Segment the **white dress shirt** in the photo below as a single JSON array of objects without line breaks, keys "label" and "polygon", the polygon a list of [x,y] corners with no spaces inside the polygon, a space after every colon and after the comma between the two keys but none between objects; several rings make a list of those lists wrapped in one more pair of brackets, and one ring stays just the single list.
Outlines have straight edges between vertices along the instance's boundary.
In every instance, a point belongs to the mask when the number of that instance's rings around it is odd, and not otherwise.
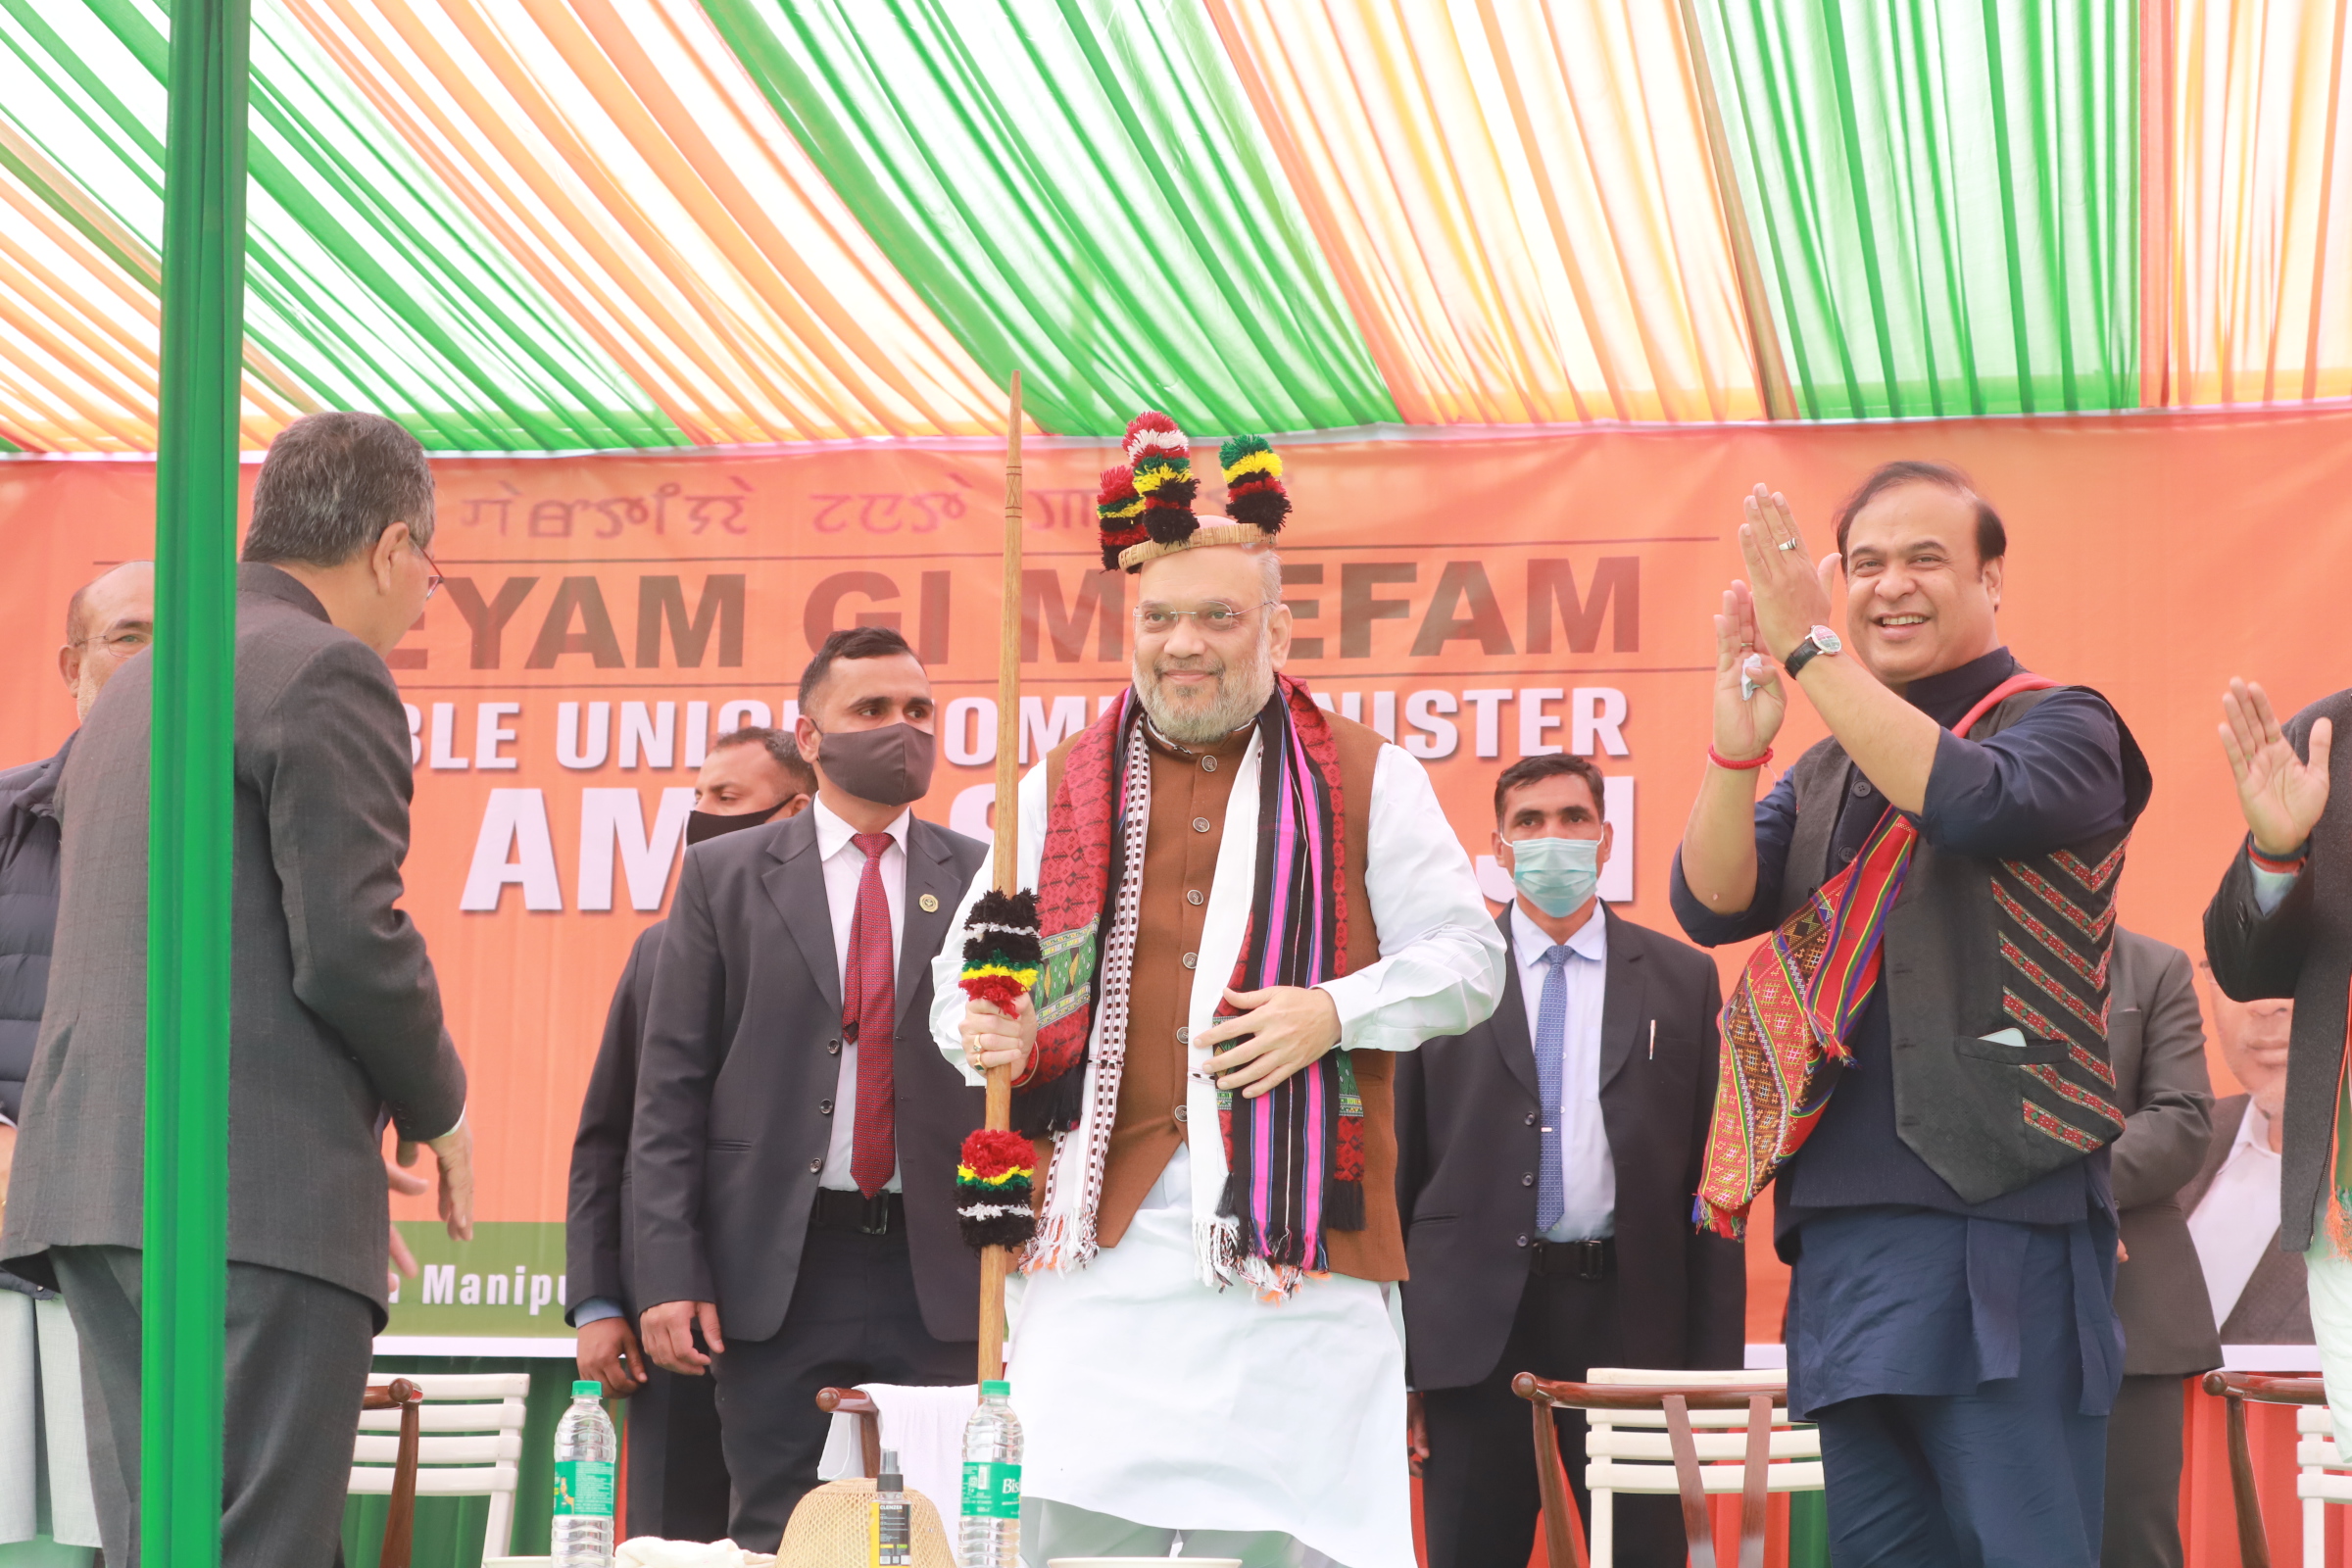
[{"label": "white dress shirt", "polygon": [[2266,1250],[2274,1246],[2280,1221],[2281,1154],[2269,1147],[2270,1119],[2250,1097],[2230,1152],[2187,1221],[2199,1257],[2217,1327],[2227,1321]]},{"label": "white dress shirt", "polygon": [[[848,960],[858,896],[866,857],[852,840],[858,830],[824,806],[821,797],[810,804],[835,947],[837,978],[846,996]],[[852,1171],[859,1044],[845,1037],[840,1060],[830,1140],[820,1175],[820,1188],[857,1191]],[[889,911],[894,988],[899,982],[897,959],[903,937],[906,862],[906,844],[912,813],[909,808],[885,829],[894,842],[880,857],[880,876]],[[902,1191],[900,1170],[896,1164],[885,1190]]]},{"label": "white dress shirt", "polygon": [[[1543,1107],[1560,1130],[1564,1206],[1559,1222],[1544,1233],[1547,1241],[1568,1242],[1613,1236],[1615,1174],[1598,1097],[1601,1059],[1601,1028],[1607,957],[1605,917],[1597,907],[1566,944],[1572,956],[1562,969],[1567,1001],[1560,1104]],[[1512,941],[1531,1043],[1542,1050],[1538,1030],[1543,990],[1550,969],[1543,958],[1553,943],[1515,901],[1511,907]]]}]

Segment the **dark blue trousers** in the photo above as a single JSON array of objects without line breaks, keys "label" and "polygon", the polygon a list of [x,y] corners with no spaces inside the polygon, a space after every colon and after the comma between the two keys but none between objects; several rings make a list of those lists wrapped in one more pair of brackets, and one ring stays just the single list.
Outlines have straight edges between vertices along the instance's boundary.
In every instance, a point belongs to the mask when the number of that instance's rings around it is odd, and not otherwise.
[{"label": "dark blue trousers", "polygon": [[2083,1355],[2066,1230],[2032,1226],[2016,1301],[2016,1375],[1978,1383],[1972,1392],[1955,1394],[1873,1394],[1839,1400],[1813,1411],[1822,1439],[1833,1565],[1844,1568],[2095,1568],[2100,1559],[2107,1419],[2084,1413]]}]

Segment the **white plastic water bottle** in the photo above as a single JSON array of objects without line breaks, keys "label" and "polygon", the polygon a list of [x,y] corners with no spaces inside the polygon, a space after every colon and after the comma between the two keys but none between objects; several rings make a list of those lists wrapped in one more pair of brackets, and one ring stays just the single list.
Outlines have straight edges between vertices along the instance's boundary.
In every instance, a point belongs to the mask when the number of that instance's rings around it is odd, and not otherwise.
[{"label": "white plastic water bottle", "polygon": [[615,1431],[602,1404],[600,1382],[580,1379],[571,1385],[572,1398],[557,1429],[554,1457],[554,1503],[551,1536],[551,1568],[612,1568],[614,1546],[615,1474],[618,1446]]},{"label": "white plastic water bottle", "polygon": [[958,1555],[963,1568],[1020,1568],[1020,1510],[1023,1441],[1020,1423],[1009,1403],[1009,1383],[993,1380],[981,1383],[982,1400],[967,1421],[964,1438]]}]

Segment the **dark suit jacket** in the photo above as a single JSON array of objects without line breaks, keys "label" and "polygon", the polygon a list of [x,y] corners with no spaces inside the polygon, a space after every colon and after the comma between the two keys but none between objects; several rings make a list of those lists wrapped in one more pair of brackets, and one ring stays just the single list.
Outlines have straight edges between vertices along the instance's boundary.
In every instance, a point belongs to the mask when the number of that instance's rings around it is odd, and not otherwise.
[{"label": "dark suit jacket", "polygon": [[[1737,1368],[1743,1358],[1745,1272],[1740,1245],[1696,1231],[1691,1219],[1717,1080],[1720,982],[1711,958],[1679,942],[1624,920],[1605,906],[1607,953],[1601,1037],[1600,1102],[1616,1176],[1616,1284],[1625,1364],[1648,1367]],[[1506,993],[1489,1020],[1462,1035],[1430,1040],[1397,1060],[1398,1193],[1410,1272],[1402,1297],[1414,1387],[1432,1389],[1473,1385],[1494,1371],[1526,1285],[1537,1215],[1541,1103],[1538,1073],[1514,954],[1508,961]],[[1507,908],[1498,922],[1507,946],[1513,929]],[[1656,1056],[1648,1054],[1651,1020],[1656,1024]]]},{"label": "dark suit jacket", "polygon": [[633,1197],[627,1159],[633,1120],[644,1021],[666,921],[657,921],[640,933],[629,953],[610,1006],[605,1030],[585,1093],[571,1159],[566,1222],[567,1324],[579,1304],[598,1298],[612,1299],[633,1318],[631,1277],[634,1250],[629,1219]]},{"label": "dark suit jacket", "polygon": [[[2346,1036],[2348,982],[2352,982],[2352,743],[2331,747],[2329,800],[2311,836],[2308,862],[2278,907],[2267,917],[2260,913],[2243,840],[2236,849],[2205,916],[2206,953],[2219,989],[2240,1002],[2292,997],[2296,1004],[2291,1030],[2282,1155],[2280,1248],[2298,1254],[2310,1246],[2315,1213],[2332,1155],[2334,1111]],[[2315,718],[2329,716],[2338,742],[2352,741],[2352,689],[2322,699],[2294,716],[2283,728],[2298,755],[2308,757],[2308,734]]]},{"label": "dark suit jacket", "polygon": [[[277,567],[248,564],[239,568],[234,707],[234,819],[227,1215],[229,1259],[325,1279],[384,1306],[389,1219],[379,1116],[386,1108],[404,1139],[428,1140],[454,1128],[466,1104],[466,1073],[444,1029],[436,979],[420,934],[400,907],[413,776],[406,714],[384,660],[329,620],[315,595]],[[59,793],[64,887],[54,962],[1,1251],[12,1259],[59,1246],[142,1247],[151,654],[140,654],[112,677],[79,733]]]},{"label": "dark suit jacket", "polygon": [[[2302,1255],[2274,1248],[2266,1250],[2218,1334],[2224,1345],[2282,1344],[2304,1346],[2316,1344],[2310,1312],[2305,1261]],[[2210,1144],[2200,1170],[2179,1196],[2183,1213],[2193,1213],[2227,1159],[2243,1119],[2250,1096],[2242,1094],[2218,1102],[2213,1110]]]},{"label": "dark suit jacket", "polygon": [[2126,1374],[2184,1376],[2222,1364],[2205,1285],[2178,1194],[2195,1177],[2211,1140],[2210,1094],[2200,1014],[2185,952],[2119,927],[2110,967],[2109,1052],[2127,1126],[2112,1148],[2111,1177],[2128,1260],[2119,1265],[2114,1303],[2126,1331]]},{"label": "dark suit jacket", "polygon": [[[829,1137],[840,1063],[842,998],[813,811],[708,841],[688,851],[649,1002],[630,1158],[634,1176],[635,1303],[640,1310],[673,1299],[715,1301],[726,1337],[761,1341],[778,1332],[789,1306]],[[917,1295],[927,1330],[943,1342],[977,1339],[978,1261],[956,1231],[954,1181],[960,1142],[984,1117],[983,1093],[947,1062],[930,1037],[931,965],[984,850],[978,842],[915,818],[909,832],[894,1034],[895,1125]]]}]

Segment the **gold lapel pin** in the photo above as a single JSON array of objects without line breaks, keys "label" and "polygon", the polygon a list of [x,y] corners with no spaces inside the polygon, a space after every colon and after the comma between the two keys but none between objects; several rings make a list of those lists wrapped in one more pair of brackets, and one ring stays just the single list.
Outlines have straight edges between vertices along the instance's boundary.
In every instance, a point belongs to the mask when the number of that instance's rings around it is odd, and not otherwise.
[{"label": "gold lapel pin", "polygon": [[936,895],[927,892],[920,895],[917,902],[920,909],[926,913],[936,912],[940,906],[940,902]]}]

